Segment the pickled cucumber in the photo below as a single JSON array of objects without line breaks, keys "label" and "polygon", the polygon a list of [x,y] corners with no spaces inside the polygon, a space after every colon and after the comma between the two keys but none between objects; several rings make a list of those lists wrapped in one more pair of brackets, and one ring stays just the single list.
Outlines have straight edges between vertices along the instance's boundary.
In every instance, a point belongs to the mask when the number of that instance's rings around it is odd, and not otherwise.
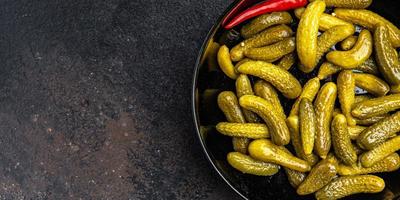
[{"label": "pickled cucumber", "polygon": [[400,111],[399,111],[389,117],[385,118],[380,121],[369,127],[360,134],[357,140],[358,145],[364,149],[368,149],[369,150],[374,148],[380,144],[384,142],[394,134],[400,131]]},{"label": "pickled cucumber", "polygon": [[270,45],[268,46],[261,47],[255,48],[251,48],[247,49],[244,53],[245,56],[252,59],[257,60],[267,61],[276,60],[283,57],[285,55],[291,53],[295,50],[295,38],[291,37]]},{"label": "pickled cucumber", "polygon": [[365,119],[356,119],[356,123],[357,125],[368,126],[372,125],[376,123],[389,116],[388,114],[384,114],[386,115],[381,115],[372,117]]},{"label": "pickled cucumber", "polygon": [[259,77],[270,83],[286,97],[290,99],[293,99],[297,97],[301,94],[302,89],[301,85],[297,79],[291,74],[287,71],[270,63],[265,62],[261,61],[249,61],[239,66],[238,71],[244,74],[248,74]]},{"label": "pickled cucumber", "polygon": [[[236,91],[238,98],[245,95],[252,95],[254,94],[250,80],[247,75],[241,74],[240,74],[238,78],[237,77],[236,82],[235,87],[236,85]],[[243,114],[247,122],[252,123],[256,123],[261,121],[256,114],[252,112],[242,108]]]},{"label": "pickled cucumber", "polygon": [[235,79],[239,76],[238,75],[230,58],[230,55],[228,47],[224,45],[225,46],[221,46],[218,52],[217,56],[217,60],[219,65],[221,69],[226,75],[232,79]]},{"label": "pickled cucumber", "polygon": [[368,168],[362,167],[361,165],[353,166],[349,166],[341,164],[339,165],[338,169],[338,173],[343,176],[353,175],[357,175],[375,173],[390,172],[398,170],[400,167],[400,158],[398,154],[397,153],[393,153],[387,157]]},{"label": "pickled cucumber", "polygon": [[233,137],[241,137],[255,139],[268,138],[270,137],[269,133],[268,128],[265,124],[255,123],[237,123],[221,122],[216,125],[216,130],[222,134]]},{"label": "pickled cucumber", "polygon": [[365,73],[367,73],[375,75],[379,75],[380,73],[377,65],[375,61],[371,56],[369,59],[368,59],[362,64],[357,67],[356,68],[356,69]]},{"label": "pickled cucumber", "polygon": [[341,69],[340,67],[333,64],[329,62],[325,62],[320,66],[317,77],[321,80],[325,79],[334,74],[335,74],[342,70]]},{"label": "pickled cucumber", "polygon": [[231,52],[230,53],[231,59],[236,62],[239,61],[244,58],[244,53],[247,49],[251,48],[260,47],[272,44],[280,41],[293,35],[293,32],[291,28],[286,25],[279,25],[267,29],[256,35],[239,43],[239,44],[232,48]]},{"label": "pickled cucumber", "polygon": [[[343,8],[347,8],[360,9],[367,8],[372,2],[372,0],[324,0],[326,4],[326,6],[330,7]],[[310,2],[314,1],[316,0],[310,0]]]},{"label": "pickled cucumber", "polygon": [[270,141],[265,139],[254,140],[254,141],[250,143],[249,148],[249,152],[252,157],[256,159],[261,161],[275,163],[287,168],[301,172],[307,172],[311,170],[311,166],[305,161],[294,156],[287,152],[288,150],[282,146],[278,146],[274,144]]},{"label": "pickled cucumber", "polygon": [[330,182],[336,177],[337,171],[337,164],[333,161],[330,159],[325,159],[321,161],[315,166],[314,166],[308,175],[305,179],[300,185],[297,189],[297,194],[302,195],[306,195],[311,194],[317,191],[322,188]]},{"label": "pickled cucumber", "polygon": [[[322,31],[326,31],[336,26],[340,26],[344,25],[347,26],[352,24],[326,13],[323,13],[320,18],[319,21],[318,26],[319,24],[319,30]],[[295,10],[295,14],[298,19],[302,19],[301,18],[305,10],[305,8],[299,8]]]},{"label": "pickled cucumber", "polygon": [[309,4],[303,14],[298,25],[297,33],[296,38],[296,43],[298,56],[303,67],[301,70],[305,72],[311,72],[316,65],[317,57],[317,52],[318,44],[317,46],[318,36],[318,29],[319,19],[324,11],[325,9],[325,1],[318,0]]},{"label": "pickled cucumber", "polygon": [[380,24],[383,24],[388,27],[389,31],[388,36],[389,37],[391,42],[394,47],[400,47],[400,30],[393,24],[378,14],[368,10],[345,9],[340,8],[336,8],[334,11],[334,15],[339,18],[349,22],[363,26],[372,31],[376,29]]},{"label": "pickled cucumber", "polygon": [[352,70],[343,70],[339,75],[337,79],[338,96],[341,107],[341,109],[342,113],[346,116],[347,122],[350,126],[352,126],[356,125],[356,121],[355,120],[351,114],[351,110],[353,106],[355,99],[355,81]]},{"label": "pickled cucumber", "polygon": [[385,187],[385,183],[383,179],[379,177],[371,175],[356,175],[354,176],[345,176],[335,179],[323,188],[316,193],[315,192],[315,196],[317,200],[322,200],[339,199],[353,194],[362,193],[377,193],[382,191]]},{"label": "pickled cucumber", "polygon": [[302,159],[306,161],[312,166],[313,166],[317,163],[319,159],[317,158],[319,157],[314,154],[312,154],[306,155],[304,152],[301,139],[299,127],[299,118],[297,115],[293,115],[288,117],[286,122],[290,132],[292,146],[293,146],[297,156]]},{"label": "pickled cucumber", "polygon": [[243,173],[255,175],[260,176],[271,176],[275,174],[279,171],[280,167],[278,165],[270,163],[259,161],[252,158],[251,157],[241,153],[237,152],[232,152],[227,155],[227,160],[230,165]]},{"label": "pickled cucumber", "polygon": [[328,61],[334,64],[346,69],[353,69],[362,64],[371,56],[373,47],[373,42],[371,33],[367,30],[362,30],[359,35],[356,43],[353,48],[347,51],[333,51],[329,53],[328,53],[326,57]]},{"label": "pickled cucumber", "polygon": [[360,160],[363,167],[370,167],[382,160],[391,154],[396,152],[396,151],[400,150],[400,136],[397,136],[377,146],[371,150],[367,152],[366,152],[360,156]]},{"label": "pickled cucumber", "polygon": [[263,80],[258,80],[254,85],[254,89],[255,95],[259,96],[259,97],[263,98],[272,104],[273,104],[276,110],[282,117],[282,118],[286,118],[286,117],[285,113],[281,104],[277,93],[274,87],[269,83]]},{"label": "pickled cucumber", "polygon": [[359,103],[355,104],[352,110],[352,115],[358,118],[363,119],[369,118],[374,116],[378,116],[384,114],[394,111],[400,108],[400,94],[392,94],[394,95],[390,95],[371,99],[363,101]]},{"label": "pickled cucumber", "polygon": [[308,80],[304,86],[301,94],[297,100],[296,98],[296,100],[292,107],[290,114],[290,116],[294,115],[298,115],[299,107],[299,106],[301,99],[306,98],[310,100],[311,101],[313,101],[317,94],[320,88],[320,82],[318,78],[313,78],[309,80]]},{"label": "pickled cucumber", "polygon": [[340,43],[340,48],[345,51],[350,50],[352,47],[353,49],[353,47],[357,41],[358,37],[356,36],[351,36],[347,38]]},{"label": "pickled cucumber", "polygon": [[336,115],[338,116],[335,116],[332,122],[332,128],[331,128],[333,148],[334,148],[335,153],[340,160],[344,163],[348,165],[353,165],[356,163],[357,159],[357,155],[355,151],[351,142],[350,136],[348,132],[348,128],[346,119],[344,115],[340,114]]},{"label": "pickled cucumber", "polygon": [[391,85],[393,92],[398,93],[400,85],[400,63],[396,49],[392,47],[392,43],[389,41],[388,36],[390,32],[388,28],[384,26],[378,26],[375,31],[374,35],[375,45],[375,50],[376,58],[378,65],[380,71],[386,80]]},{"label": "pickled cucumber", "polygon": [[286,168],[284,168],[286,174],[289,182],[290,184],[293,188],[297,188],[305,179],[307,175],[306,173],[300,172]]},{"label": "pickled cucumber", "polygon": [[326,158],[327,155],[331,147],[331,141],[330,124],[332,119],[332,115],[334,108],[335,103],[337,96],[337,88],[335,84],[331,82],[327,82],[329,83],[324,84],[318,94],[314,104],[316,115],[316,132],[315,145],[314,147],[318,155],[322,158]]},{"label": "pickled cucumber", "polygon": [[293,20],[291,16],[288,12],[272,12],[274,13],[266,14],[262,15],[254,19],[249,23],[245,25],[241,28],[241,35],[246,39],[251,37],[264,30],[265,29],[275,25],[282,24],[289,24],[293,22]]},{"label": "pickled cucumber", "polygon": [[282,58],[277,65],[277,66],[281,67],[281,68],[286,70],[290,70],[290,69],[294,64],[296,60],[295,55],[295,53],[291,53],[289,54],[288,54],[282,57]]},{"label": "pickled cucumber", "polygon": [[357,125],[355,126],[348,126],[348,132],[351,140],[357,140],[357,139],[361,133],[362,132],[368,127],[361,126],[357,126]]},{"label": "pickled cucumber", "polygon": [[300,103],[299,113],[300,125],[301,138],[302,144],[304,151],[305,154],[308,155],[312,153],[314,146],[315,136],[315,132],[316,120],[314,108],[311,101],[310,100],[306,98],[302,98],[301,102]]},{"label": "pickled cucumber", "polygon": [[239,102],[242,107],[251,111],[259,115],[265,121],[267,125],[273,142],[278,145],[287,145],[290,141],[290,134],[284,118],[278,113],[273,105],[269,102],[263,98],[251,95],[247,95],[240,97]]},{"label": "pickled cucumber", "polygon": [[390,91],[390,87],[386,82],[379,78],[375,76],[370,74],[358,73],[354,73],[355,84],[356,86],[365,90],[371,94],[377,96],[384,96]]}]

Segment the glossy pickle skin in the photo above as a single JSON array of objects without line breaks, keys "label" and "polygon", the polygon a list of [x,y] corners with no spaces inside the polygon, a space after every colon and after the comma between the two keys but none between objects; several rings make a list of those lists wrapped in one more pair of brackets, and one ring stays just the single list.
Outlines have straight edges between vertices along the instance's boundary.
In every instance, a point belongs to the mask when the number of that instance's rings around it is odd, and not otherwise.
[{"label": "glossy pickle skin", "polygon": [[311,194],[317,191],[322,188],[330,182],[336,177],[337,173],[337,164],[333,161],[330,159],[324,159],[314,166],[308,175],[305,179],[300,185],[297,189],[297,194],[302,195],[306,195]]},{"label": "glossy pickle skin", "polygon": [[360,158],[360,161],[363,167],[370,167],[382,160],[391,154],[396,152],[396,151],[400,150],[400,136],[397,136],[377,146],[371,150],[362,154]]},{"label": "glossy pickle skin", "polygon": [[367,100],[355,104],[352,110],[352,115],[360,119],[365,119],[376,116],[389,113],[389,112],[394,111],[400,108],[400,94],[391,94],[393,95],[384,96]]},{"label": "glossy pickle skin", "polygon": [[286,116],[284,110],[282,106],[277,92],[275,88],[269,83],[263,80],[258,80],[254,85],[254,91],[255,95],[265,99],[266,100],[272,104],[273,104],[276,110],[282,117],[282,118],[286,118]]},{"label": "glossy pickle skin", "polygon": [[347,122],[350,126],[352,126],[356,125],[356,121],[355,120],[351,114],[351,110],[353,106],[355,99],[355,91],[354,93],[355,85],[355,81],[352,70],[343,70],[339,75],[337,79],[338,96],[341,107],[342,113],[346,116]]},{"label": "glossy pickle skin", "polygon": [[[345,21],[326,13],[322,13],[322,14],[319,20],[319,27],[318,27],[320,31],[326,31],[336,26],[343,26],[353,25],[350,23]],[[298,19],[302,19],[301,18],[305,10],[305,8],[299,8],[295,10],[295,14]]]},{"label": "glossy pickle skin", "polygon": [[320,88],[320,80],[317,78],[312,78],[306,82],[303,88],[303,90],[301,94],[296,100],[295,102],[292,106],[292,108],[290,112],[290,116],[294,115],[298,115],[299,110],[299,106],[301,99],[306,98],[312,101],[314,100]]},{"label": "glossy pickle skin", "polygon": [[296,155],[297,156],[302,159],[306,161],[312,166],[314,166],[319,160],[318,156],[314,154],[312,154],[306,155],[303,149],[300,133],[299,117],[296,115],[292,115],[287,118],[286,122],[290,132],[291,142],[291,143],[294,148]]},{"label": "glossy pickle skin", "polygon": [[262,98],[252,95],[244,95],[239,100],[240,106],[253,112],[257,114],[264,120],[267,125],[273,142],[278,145],[287,145],[290,141],[290,134],[284,118],[277,112],[273,104]]},{"label": "glossy pickle skin", "polygon": [[257,123],[237,123],[221,122],[216,125],[216,130],[222,134],[233,137],[241,137],[255,139],[269,138],[270,137],[269,133],[268,128],[265,124]]},{"label": "glossy pickle skin", "polygon": [[296,60],[295,53],[292,53],[288,54],[282,57],[282,58],[277,65],[282,68],[286,70],[290,70],[291,67],[295,64]]},{"label": "glossy pickle skin", "polygon": [[392,89],[397,93],[398,92],[398,88],[400,84],[400,63],[398,58],[398,54],[395,48],[393,48],[391,43],[388,38],[389,34],[389,29],[384,26],[378,26],[375,31],[374,36],[375,53],[377,64],[378,62],[379,69],[382,74],[387,82],[391,85]]},{"label": "glossy pickle skin", "polygon": [[328,77],[341,71],[342,69],[340,67],[333,64],[329,62],[325,62],[320,66],[317,77],[321,80],[328,78]]},{"label": "glossy pickle skin", "polygon": [[256,160],[247,155],[237,152],[232,152],[227,155],[227,160],[230,165],[236,169],[242,172],[242,173],[255,175],[260,176],[271,176],[275,174],[279,171],[280,167],[279,165],[269,163]]},{"label": "glossy pickle skin", "polygon": [[380,24],[383,24],[387,26],[389,30],[388,36],[393,47],[400,47],[400,30],[393,24],[378,14],[368,10],[358,9],[360,10],[352,9],[336,8],[334,11],[334,15],[339,18],[346,21],[363,26],[372,31],[376,29]]},{"label": "glossy pickle skin", "polygon": [[[225,92],[221,92],[218,96],[217,102],[219,107],[224,114],[228,122],[242,123],[246,122],[238,101],[236,96],[233,92],[229,91],[223,91]],[[233,147],[235,151],[243,153],[247,153],[247,147],[250,141],[246,138],[240,138],[234,137],[232,140]]]},{"label": "glossy pickle skin", "polygon": [[400,167],[400,157],[397,153],[393,153],[387,157],[368,168],[363,167],[359,164],[355,166],[349,166],[341,164],[339,165],[338,169],[338,173],[343,176],[356,175],[368,174],[373,173],[377,173],[390,172],[398,170]]},{"label": "glossy pickle skin", "polygon": [[353,48],[347,51],[333,51],[327,54],[327,60],[332,63],[346,69],[353,69],[362,64],[371,56],[373,48],[373,41],[371,33],[367,30],[362,30],[359,35],[356,43]]},{"label": "glossy pickle skin", "polygon": [[307,175],[306,173],[300,172],[286,168],[284,168],[286,174],[289,182],[290,184],[293,188],[298,188],[298,187],[305,179]]},{"label": "glossy pickle skin", "polygon": [[336,155],[340,160],[346,164],[351,166],[355,164],[357,160],[357,154],[353,148],[348,130],[347,122],[345,116],[341,114],[337,114],[339,115],[335,116],[332,122],[332,129],[331,127],[332,139],[333,147]]},{"label": "glossy pickle skin", "polygon": [[230,78],[233,79],[235,79],[239,76],[238,75],[230,58],[230,55],[228,47],[224,45],[225,46],[221,46],[217,54],[217,60],[221,70]]},{"label": "glossy pickle skin", "polygon": [[291,28],[286,25],[279,25],[267,29],[256,35],[255,36],[245,40],[241,42],[231,49],[230,54],[232,61],[236,62],[242,60],[244,57],[244,53],[247,49],[265,46],[281,41],[286,38],[290,37],[294,34]]},{"label": "glossy pickle skin", "polygon": [[254,19],[249,23],[245,25],[242,27],[240,32],[243,38],[247,39],[268,28],[275,25],[282,24],[289,24],[293,22],[293,20],[291,16],[288,12],[274,12],[266,14],[265,14],[258,17]]},{"label": "glossy pickle skin", "polygon": [[385,183],[383,179],[379,177],[371,175],[356,175],[354,176],[345,176],[335,179],[323,188],[316,193],[315,192],[315,196],[317,200],[333,200],[342,198],[353,194],[362,193],[377,193],[382,191],[385,187]]},{"label": "glossy pickle skin", "polygon": [[291,53],[295,50],[296,42],[295,44],[295,39],[294,37],[290,37],[276,43],[272,44],[268,46],[254,48],[250,48],[245,51],[244,54],[247,57],[251,59],[258,60],[267,61],[280,59],[281,58],[285,55]]},{"label": "glossy pickle skin", "polygon": [[316,114],[316,133],[315,144],[314,148],[317,154],[322,158],[326,158],[327,154],[328,154],[331,147],[331,140],[330,125],[337,95],[337,87],[333,82],[329,82],[324,84],[318,94],[314,103],[314,106]]},{"label": "glossy pickle skin", "polygon": [[[251,82],[247,75],[243,74],[240,74],[236,80],[235,84],[236,88],[236,93],[238,98],[245,95],[254,95]],[[253,123],[257,123],[261,121],[256,114],[252,112],[245,109],[242,109],[243,114],[246,120],[246,122]]]},{"label": "glossy pickle skin", "polygon": [[296,40],[296,44],[298,56],[302,65],[303,66],[301,70],[307,73],[312,71],[316,65],[317,57],[317,52],[318,44],[317,46],[318,36],[319,18],[320,18],[325,9],[325,1],[318,0],[309,4],[304,12],[301,17],[300,21],[298,25]]},{"label": "glossy pickle skin", "polygon": [[[372,1],[373,0],[324,0],[326,4],[327,7],[346,8],[358,9],[362,9],[366,8],[371,5]],[[316,0],[310,0],[310,2],[314,1]]]},{"label": "glossy pickle skin", "polygon": [[296,98],[301,94],[302,90],[301,84],[299,82],[294,76],[287,71],[281,68],[270,63],[265,62],[261,61],[250,61],[243,64],[238,67],[238,71],[241,73],[256,76],[270,83],[286,97],[290,99]]},{"label": "glossy pickle skin", "polygon": [[345,51],[350,50],[352,47],[353,49],[353,47],[357,41],[358,37],[356,36],[351,36],[347,38],[340,43],[340,48]]},{"label": "glossy pickle skin", "polygon": [[365,90],[369,93],[376,96],[384,96],[390,91],[390,87],[386,82],[379,78],[371,74],[359,73],[354,73],[353,75],[355,80],[355,84],[356,86]]},{"label": "glossy pickle skin", "polygon": [[290,154],[286,148],[282,146],[278,146],[274,144],[270,141],[265,139],[254,140],[254,141],[250,143],[249,148],[249,154],[254,158],[261,161],[275,163],[287,168],[301,172],[307,172],[311,170],[311,166],[305,161],[294,156]]},{"label": "glossy pickle skin", "polygon": [[307,98],[303,98],[300,103],[299,115],[300,123],[300,128],[301,138],[303,149],[306,155],[308,155],[312,153],[314,146],[315,136],[315,132],[316,120],[314,108],[311,101]]},{"label": "glossy pickle skin", "polygon": [[386,115],[381,115],[372,117],[365,119],[356,119],[356,124],[362,126],[370,126],[380,121],[389,116],[388,114],[384,114]]}]

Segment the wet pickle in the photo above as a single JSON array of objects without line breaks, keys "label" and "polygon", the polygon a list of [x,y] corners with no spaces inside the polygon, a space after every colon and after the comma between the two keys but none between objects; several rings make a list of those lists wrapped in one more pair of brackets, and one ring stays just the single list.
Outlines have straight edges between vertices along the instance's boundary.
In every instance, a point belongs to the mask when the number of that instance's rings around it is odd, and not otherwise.
[{"label": "wet pickle", "polygon": [[286,116],[284,110],[282,106],[277,92],[275,88],[269,83],[263,80],[258,80],[254,85],[254,89],[255,95],[260,97],[266,100],[272,104],[273,104],[276,110],[282,117],[282,118],[286,118]]},{"label": "wet pickle", "polygon": [[351,36],[347,38],[340,43],[340,48],[345,51],[350,50],[352,47],[353,49],[353,47],[357,41],[358,37],[356,36]]},{"label": "wet pickle", "polygon": [[356,66],[356,70],[362,71],[362,72],[371,74],[375,75],[379,75],[380,73],[377,65],[375,61],[371,56],[369,59],[368,59],[362,64],[357,67]]},{"label": "wet pickle", "polygon": [[288,54],[282,57],[282,59],[278,62],[277,66],[281,67],[281,68],[286,70],[290,70],[290,68],[294,65],[296,60],[295,55],[295,53],[291,53],[289,54]]},{"label": "wet pickle", "polygon": [[261,47],[255,48],[251,48],[247,49],[244,53],[245,56],[251,59],[258,60],[267,61],[276,60],[283,57],[285,55],[291,53],[295,50],[295,38],[291,37],[270,45],[268,46]]},{"label": "wet pickle", "polygon": [[306,82],[303,88],[303,90],[301,94],[296,100],[292,107],[290,114],[291,115],[298,115],[299,107],[300,102],[302,98],[306,98],[312,101],[314,100],[320,88],[320,82],[318,78],[312,78]]},{"label": "wet pickle", "polygon": [[239,66],[238,70],[240,73],[253,75],[265,80],[270,83],[286,97],[290,99],[293,99],[297,97],[301,94],[302,89],[301,85],[297,79],[291,74],[287,71],[281,68],[270,63],[265,62],[261,61],[249,61]]},{"label": "wet pickle", "polygon": [[310,100],[306,98],[302,98],[299,108],[300,130],[303,149],[305,154],[308,155],[312,153],[314,146],[315,136],[315,132],[316,120],[314,108],[311,101]]},{"label": "wet pickle", "polygon": [[394,95],[390,95],[371,99],[363,101],[359,103],[355,104],[351,112],[353,116],[358,118],[361,119],[366,119],[372,117],[377,116],[388,113],[392,111],[394,111],[400,108],[400,94],[392,94]]},{"label": "wet pickle", "polygon": [[301,70],[305,72],[311,72],[316,65],[317,57],[317,52],[318,44],[317,46],[318,36],[319,18],[320,18],[325,9],[325,4],[322,0],[318,0],[309,4],[303,14],[298,25],[297,33],[296,38],[296,44],[298,56],[302,65],[303,66]]},{"label": "wet pickle", "polygon": [[[327,7],[345,8],[362,9],[366,8],[371,5],[372,1],[373,0],[324,0],[326,4]],[[316,1],[314,0],[310,0],[310,2]]]},{"label": "wet pickle", "polygon": [[[245,119],[236,96],[233,92],[229,91],[224,91],[224,92],[219,93],[217,102],[219,107],[224,114],[228,122],[243,123],[245,123]],[[249,143],[249,139],[245,138],[236,138],[236,137],[232,139],[232,141],[234,150],[243,153],[247,153],[247,147]]]},{"label": "wet pickle", "polygon": [[387,117],[383,119],[369,127],[360,134],[357,140],[358,145],[364,149],[368,149],[369,150],[374,148],[388,139],[394,134],[400,131],[400,111],[399,111],[389,117]]},{"label": "wet pickle", "polygon": [[335,103],[337,96],[337,88],[335,84],[331,82],[327,82],[329,83],[324,84],[318,94],[314,103],[315,110],[316,114],[316,132],[315,145],[314,147],[318,155],[322,158],[326,158],[327,155],[331,147],[331,140],[330,125],[334,108]]},{"label": "wet pickle", "polygon": [[391,42],[394,47],[400,47],[400,30],[393,24],[378,14],[368,10],[345,9],[341,8],[336,8],[334,11],[334,15],[339,18],[352,23],[360,25],[367,28],[372,31],[373,31],[381,24],[383,24],[387,26],[389,30],[388,37],[389,37]]},{"label": "wet pickle", "polygon": [[265,124],[257,123],[235,123],[225,122],[221,122],[216,125],[216,130],[222,134],[233,137],[241,137],[255,139],[269,138],[270,137],[269,133],[268,128]]},{"label": "wet pickle", "polygon": [[271,176],[275,174],[279,171],[280,167],[278,165],[270,163],[259,161],[252,158],[251,157],[241,153],[237,152],[232,152],[227,155],[227,160],[230,165],[234,168],[242,172],[242,173],[255,175],[260,176]]},{"label": "wet pickle", "polygon": [[239,43],[239,44],[232,48],[231,52],[230,53],[231,59],[236,62],[239,61],[244,58],[244,53],[247,49],[265,46],[278,42],[293,35],[293,32],[291,28],[286,25],[279,25],[267,29],[256,35]]},{"label": "wet pickle", "polygon": [[321,80],[328,78],[328,77],[341,71],[341,69],[340,67],[333,64],[329,62],[325,62],[320,66],[317,77]]},{"label": "wet pickle", "polygon": [[396,152],[396,151],[400,150],[400,136],[397,136],[377,146],[371,150],[367,152],[366,152],[360,156],[360,161],[363,167],[370,167],[382,160],[391,154]]},{"label": "wet pickle", "polygon": [[328,61],[334,64],[346,69],[353,69],[362,64],[371,56],[373,47],[373,41],[371,33],[367,30],[362,30],[359,35],[356,43],[353,48],[347,51],[333,51],[329,53],[328,53],[326,57]]},{"label": "wet pickle", "polygon": [[330,182],[336,177],[337,173],[337,164],[331,159],[324,159],[314,166],[308,175],[305,179],[300,185],[297,189],[297,194],[302,195],[306,195],[311,194],[317,191],[322,188]]},{"label": "wet pickle", "polygon": [[392,47],[392,45],[388,39],[389,31],[385,26],[378,26],[375,31],[374,35],[375,45],[375,50],[376,60],[378,64],[379,69],[382,74],[387,82],[391,85],[393,92],[398,93],[400,85],[400,62],[398,58],[398,54],[395,48]]},{"label": "wet pickle", "polygon": [[238,75],[232,62],[230,58],[230,55],[228,47],[224,45],[225,46],[221,46],[218,52],[217,56],[217,60],[219,65],[221,69],[226,75],[232,79],[236,79],[238,76]]},{"label": "wet pickle", "polygon": [[[319,30],[322,31],[326,31],[336,26],[346,25],[350,25],[352,24],[345,21],[331,15],[326,13],[323,13],[320,18],[319,21]],[[299,8],[295,10],[295,13],[296,17],[300,19],[303,14],[305,10],[305,8]]]},{"label": "wet pickle", "polygon": [[262,15],[254,19],[249,23],[243,26],[240,31],[242,36],[243,37],[247,39],[268,28],[275,25],[282,24],[289,24],[293,22],[293,20],[291,16],[288,12],[272,12],[274,13],[266,14]]},{"label": "wet pickle", "polygon": [[267,125],[273,142],[278,145],[287,145],[290,141],[290,134],[284,118],[277,112],[273,104],[264,99],[263,98],[251,95],[247,95],[240,97],[239,102],[242,107],[251,111],[257,114],[265,121]]},{"label": "wet pickle", "polygon": [[274,144],[270,141],[265,139],[254,140],[254,141],[250,143],[249,148],[249,152],[252,157],[256,159],[261,161],[275,163],[287,168],[301,172],[307,172],[311,170],[311,166],[305,161],[290,154],[286,148],[282,146],[278,146]]},{"label": "wet pickle", "polygon": [[[250,80],[247,75],[242,74],[241,73],[237,79],[236,80],[236,84],[235,82],[237,97],[240,98],[241,96],[248,95],[252,95],[254,94]],[[243,114],[247,122],[252,123],[256,123],[261,121],[256,114],[252,112],[242,108]]]},{"label": "wet pickle", "polygon": [[365,119],[356,119],[356,123],[357,125],[368,126],[372,125],[389,116],[388,114],[384,114],[386,115],[381,115],[372,117]]},{"label": "wet pickle", "polygon": [[348,126],[348,132],[351,140],[357,140],[357,139],[361,133],[362,132],[368,127],[361,126],[357,126],[357,125],[355,126]]},{"label": "wet pickle", "polygon": [[306,173],[300,172],[286,168],[284,168],[286,174],[289,182],[290,184],[293,188],[297,188],[305,179],[307,175]]},{"label": "wet pickle", "polygon": [[339,114],[334,117],[334,118],[332,122],[332,126],[331,130],[332,136],[332,142],[335,153],[338,158],[343,162],[348,165],[353,165],[356,163],[357,159],[357,155],[355,151],[351,142],[350,136],[348,132],[348,128],[346,119],[344,115],[340,114]]},{"label": "wet pickle", "polygon": [[356,86],[365,90],[369,93],[376,96],[384,96],[390,91],[390,87],[386,82],[379,78],[375,76],[370,74],[358,73],[354,73],[355,84]]},{"label": "wet pickle", "polygon": [[341,107],[341,109],[342,113],[346,116],[347,122],[350,126],[352,126],[356,125],[356,121],[355,120],[352,116],[351,114],[351,110],[354,104],[355,98],[355,81],[352,70],[343,70],[339,75],[337,79],[338,96]]},{"label": "wet pickle", "polygon": [[378,193],[382,191],[385,187],[385,183],[383,179],[379,177],[371,175],[355,175],[353,176],[345,176],[335,179],[323,188],[316,193],[315,192],[315,196],[317,200],[329,200],[340,199],[347,196],[354,194],[363,193]]},{"label": "wet pickle", "polygon": [[362,167],[361,165],[353,166],[349,166],[341,164],[339,165],[338,169],[338,173],[343,176],[353,175],[357,175],[375,173],[390,172],[398,170],[400,167],[400,158],[398,154],[397,153],[393,153],[387,157],[368,168]]},{"label": "wet pickle", "polygon": [[293,146],[297,156],[302,159],[307,161],[311,166],[313,166],[317,163],[319,159],[317,158],[319,157],[314,154],[312,154],[306,155],[304,152],[301,139],[299,127],[299,117],[296,115],[292,115],[287,118],[286,122],[290,132],[292,146]]},{"label": "wet pickle", "polygon": [[356,104],[366,100],[368,100],[372,98],[370,95],[358,95],[356,96],[355,97],[355,103],[354,101],[355,105],[356,105]]}]

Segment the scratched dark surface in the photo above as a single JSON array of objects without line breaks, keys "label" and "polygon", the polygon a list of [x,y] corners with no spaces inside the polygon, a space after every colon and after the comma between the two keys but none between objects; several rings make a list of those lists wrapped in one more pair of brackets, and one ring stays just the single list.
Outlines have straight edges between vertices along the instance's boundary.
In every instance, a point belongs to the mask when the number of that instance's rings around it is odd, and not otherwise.
[{"label": "scratched dark surface", "polygon": [[163,1],[149,0],[41,0],[1,0],[0,6],[0,199],[211,199],[239,199],[221,180],[206,161],[194,132],[190,102],[192,74],[197,54],[203,39],[217,17],[228,6],[229,0],[167,0]]}]

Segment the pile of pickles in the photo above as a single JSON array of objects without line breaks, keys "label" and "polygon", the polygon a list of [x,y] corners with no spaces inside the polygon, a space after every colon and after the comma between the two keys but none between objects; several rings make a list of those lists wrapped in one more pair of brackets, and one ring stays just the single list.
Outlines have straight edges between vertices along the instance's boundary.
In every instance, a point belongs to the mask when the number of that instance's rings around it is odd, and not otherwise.
[{"label": "pile of pickles", "polygon": [[[385,18],[367,9],[372,0],[311,0],[306,7],[287,12],[278,12],[261,15],[246,24],[239,30],[243,41],[230,49],[224,45],[217,50],[217,61],[221,70],[229,77],[236,80],[236,91],[223,91],[218,96],[218,105],[226,117],[226,122],[220,122],[215,126],[219,133],[231,137],[234,151],[227,155],[227,160],[232,167],[244,173],[260,176],[272,176],[282,168],[286,173],[289,181],[299,195],[314,194],[316,199],[339,199],[356,193],[379,193],[386,187],[383,178],[371,174],[397,171],[400,167],[400,158],[397,152],[400,148],[400,106],[400,63],[396,48],[400,47],[400,30]],[[314,74],[303,86],[291,72],[295,66],[306,75]],[[284,112],[279,96],[283,96],[285,101],[294,101],[289,114]],[[295,30],[287,25],[295,23],[294,16],[299,20]],[[361,96],[356,90],[364,92]]]}]

